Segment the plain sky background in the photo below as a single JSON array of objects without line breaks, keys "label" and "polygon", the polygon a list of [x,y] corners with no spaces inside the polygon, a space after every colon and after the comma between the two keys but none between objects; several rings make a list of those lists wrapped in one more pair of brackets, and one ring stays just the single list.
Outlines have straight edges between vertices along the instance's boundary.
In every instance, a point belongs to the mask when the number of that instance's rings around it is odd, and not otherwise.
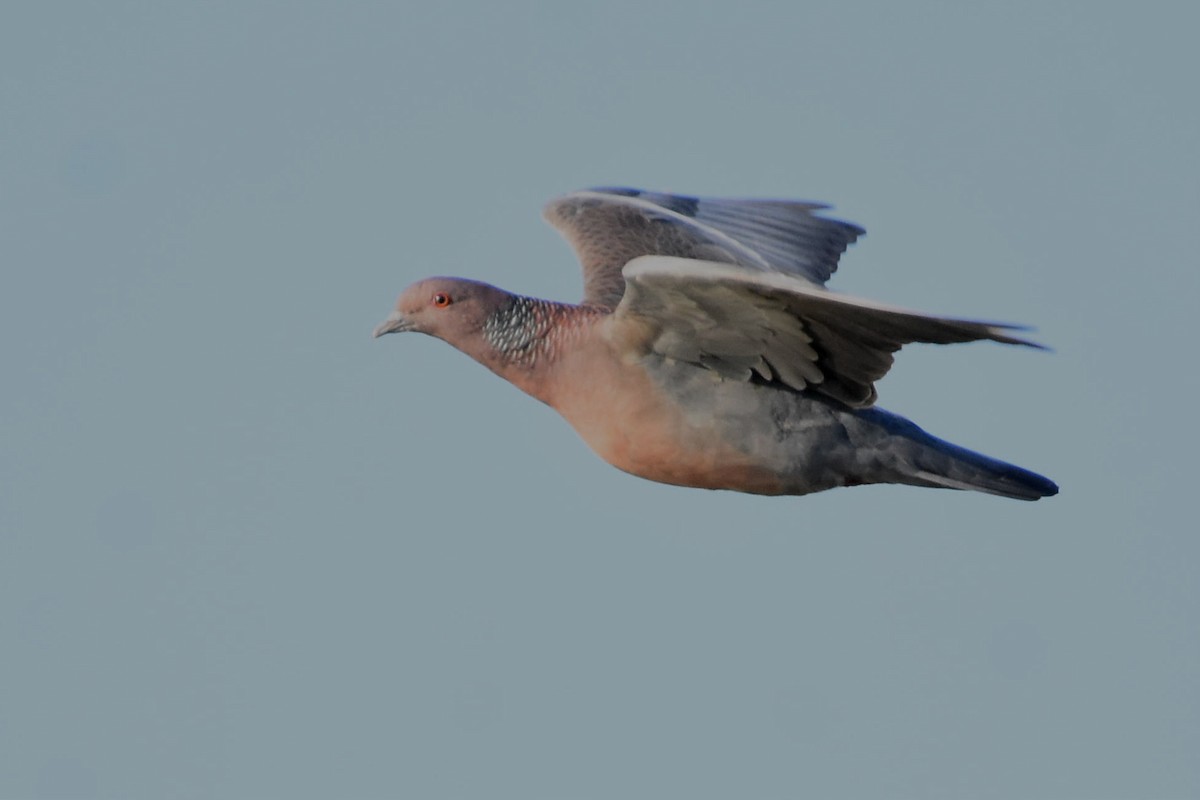
[{"label": "plain sky background", "polygon": [[[0,24],[0,798],[1183,798],[1200,796],[1200,536],[1196,529],[1195,317],[1200,219],[1199,13],[1194,3],[654,3],[3,3]],[[1049,474],[1063,493],[1035,504],[902,486],[854,488],[801,498],[767,498],[666,487],[625,476],[594,457],[560,418],[443,344],[420,336],[369,338],[403,286],[427,274],[458,274],[553,299],[575,300],[581,292],[574,256],[538,215],[547,198],[588,185],[623,185],[713,195],[774,196],[826,201],[870,232],[844,258],[831,287],[929,311],[1031,323],[1054,353],[987,345],[907,348],[880,387],[880,404],[953,441]]]}]

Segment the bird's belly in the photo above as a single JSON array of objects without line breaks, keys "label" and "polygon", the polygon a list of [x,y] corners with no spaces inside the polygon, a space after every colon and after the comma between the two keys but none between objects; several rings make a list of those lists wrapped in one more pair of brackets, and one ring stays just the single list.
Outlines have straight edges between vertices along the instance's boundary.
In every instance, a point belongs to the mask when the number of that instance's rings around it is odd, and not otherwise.
[{"label": "bird's belly", "polygon": [[618,434],[590,440],[590,444],[599,455],[615,467],[643,478],[668,484],[709,489],[728,489],[761,494],[780,494],[786,492],[781,475],[769,465],[712,437],[706,440],[701,431],[694,431],[682,436],[662,436],[651,439]]},{"label": "bird's belly", "polygon": [[653,481],[696,488],[727,489],[760,494],[793,493],[787,482],[785,461],[778,447],[764,446],[755,430],[747,428],[747,421],[761,427],[755,409],[737,405],[726,409],[720,379],[705,370],[696,371],[701,390],[693,396],[681,397],[639,368],[619,377],[592,381],[588,391],[568,401],[554,404],[599,457],[621,470]]}]

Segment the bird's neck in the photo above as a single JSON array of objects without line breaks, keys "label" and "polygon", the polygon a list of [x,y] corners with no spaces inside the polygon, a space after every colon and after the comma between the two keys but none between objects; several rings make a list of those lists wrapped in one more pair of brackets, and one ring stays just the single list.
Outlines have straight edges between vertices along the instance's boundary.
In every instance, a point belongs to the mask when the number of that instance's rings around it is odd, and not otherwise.
[{"label": "bird's neck", "polygon": [[574,341],[592,321],[602,313],[599,309],[517,295],[512,295],[509,302],[499,308],[486,319],[481,330],[480,352],[471,354],[483,364],[527,393],[545,402],[552,402],[554,369]]}]

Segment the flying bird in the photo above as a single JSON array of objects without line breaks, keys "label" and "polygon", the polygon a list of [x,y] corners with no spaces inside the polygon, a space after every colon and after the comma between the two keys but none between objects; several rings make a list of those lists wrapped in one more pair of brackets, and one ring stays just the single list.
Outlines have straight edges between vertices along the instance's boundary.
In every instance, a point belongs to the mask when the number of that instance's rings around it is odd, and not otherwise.
[{"label": "flying bird", "polygon": [[1046,477],[935,438],[907,419],[875,407],[875,382],[888,373],[895,352],[912,341],[942,344],[982,340],[1041,347],[1016,335],[1017,326],[932,316],[832,292],[825,287],[845,249],[866,231],[855,225],[820,215],[825,205],[781,200],[697,198],[631,189],[600,188],[570,193],[547,204],[543,215],[573,247],[583,267],[584,297],[579,305],[516,295],[487,284],[462,278],[430,277],[408,287],[374,336],[413,330],[442,339],[561,414],[600,457],[625,472],[668,484],[770,495],[801,495],[842,486],[888,483],[978,491],[1027,501],[1055,494],[1059,488]]}]

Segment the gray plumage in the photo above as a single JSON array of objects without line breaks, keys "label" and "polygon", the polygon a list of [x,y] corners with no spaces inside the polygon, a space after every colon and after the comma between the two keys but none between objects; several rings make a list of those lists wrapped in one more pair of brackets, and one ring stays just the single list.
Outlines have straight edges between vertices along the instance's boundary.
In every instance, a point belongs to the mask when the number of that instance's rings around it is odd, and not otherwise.
[{"label": "gray plumage", "polygon": [[933,316],[831,292],[825,286],[846,247],[865,232],[859,226],[821,216],[824,205],[790,201],[698,198],[628,189],[596,189],[572,193],[547,204],[544,216],[573,246],[583,266],[584,298],[580,306],[520,297],[488,285],[454,278],[431,278],[409,287],[377,334],[414,329],[442,338],[562,414],[598,454],[619,468],[654,481],[765,494],[803,494],[839,486],[886,483],[975,490],[1029,501],[1057,493],[1057,485],[1042,476],[937,439],[903,418],[877,408],[875,383],[891,368],[895,351],[913,341],[943,344],[981,340],[1040,347],[1016,335],[1018,326]]}]

